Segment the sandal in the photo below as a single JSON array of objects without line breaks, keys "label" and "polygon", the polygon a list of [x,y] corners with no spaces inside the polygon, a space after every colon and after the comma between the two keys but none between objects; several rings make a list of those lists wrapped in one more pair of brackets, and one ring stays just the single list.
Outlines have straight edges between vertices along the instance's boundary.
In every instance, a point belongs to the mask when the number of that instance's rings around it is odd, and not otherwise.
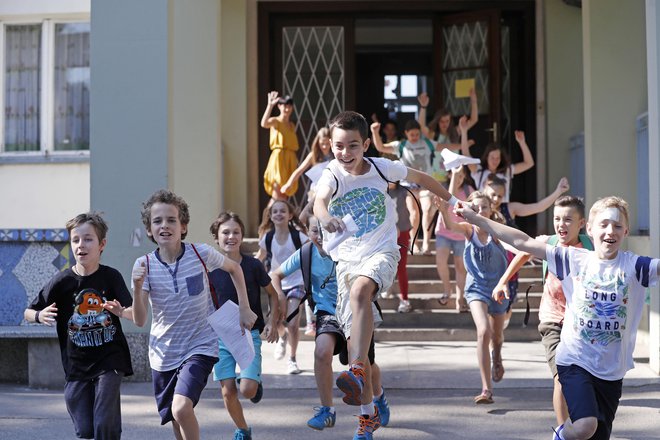
[{"label": "sandal", "polygon": [[444,293],[441,293],[438,299],[439,303],[443,306],[445,306],[447,305],[449,301],[449,297],[448,294]]},{"label": "sandal", "polygon": [[497,361],[491,351],[492,364],[491,371],[491,377],[494,383],[500,382],[502,379],[505,371],[503,365],[501,357]]},{"label": "sandal", "polygon": [[494,401],[492,397],[493,395],[491,391],[487,389],[483,389],[485,390],[482,390],[481,394],[477,396],[475,396],[474,400],[475,404],[490,404],[494,403]]}]

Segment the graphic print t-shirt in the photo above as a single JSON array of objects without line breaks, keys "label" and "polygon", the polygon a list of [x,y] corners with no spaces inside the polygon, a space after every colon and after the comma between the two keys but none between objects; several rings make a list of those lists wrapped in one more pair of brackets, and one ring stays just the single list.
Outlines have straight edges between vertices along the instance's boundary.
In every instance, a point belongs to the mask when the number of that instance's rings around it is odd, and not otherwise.
[{"label": "graphic print t-shirt", "polygon": [[609,260],[600,260],[595,252],[573,247],[555,247],[548,245],[546,249],[548,268],[561,282],[566,301],[566,312],[559,345],[557,349],[556,363],[563,366],[578,365],[597,377],[606,380],[620,380],[633,365],[633,351],[635,346],[636,332],[640,320],[647,287],[656,285],[658,280],[657,271],[659,260],[638,256],[630,252],[619,251],[616,258]]},{"label": "graphic print t-shirt", "polygon": [[114,370],[122,371],[127,376],[133,374],[128,345],[122,330],[120,318],[102,308],[101,303],[117,299],[123,307],[132,306],[132,298],[120,273],[115,269],[101,265],[97,271],[88,276],[78,276],[70,269],[60,272],[43,288],[30,306],[33,310],[41,310],[56,302],[57,310],[56,326],[65,374],[67,381],[92,379],[105,371]]},{"label": "graphic print t-shirt", "polygon": [[[332,216],[342,218],[347,214],[351,214],[359,229],[355,234],[338,246],[337,251],[337,256],[340,261],[357,262],[379,252],[389,251],[398,252],[396,225],[397,216],[395,203],[387,192],[388,183],[380,176],[374,166],[368,162],[370,169],[366,174],[356,176],[350,174],[343,169],[337,160],[333,160],[324,171],[318,184],[319,188],[323,185],[330,187],[333,192],[337,189],[336,193],[329,205],[329,211]],[[372,158],[376,165],[387,179],[394,182],[405,179],[408,171],[405,165],[400,162],[396,162],[381,158]]]}]

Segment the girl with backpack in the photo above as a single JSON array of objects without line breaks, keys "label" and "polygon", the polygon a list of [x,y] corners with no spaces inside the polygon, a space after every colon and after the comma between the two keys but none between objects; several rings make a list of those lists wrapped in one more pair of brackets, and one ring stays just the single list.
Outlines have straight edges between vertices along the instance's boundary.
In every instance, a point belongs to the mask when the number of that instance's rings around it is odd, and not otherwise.
[{"label": "girl with backpack", "polygon": [[[258,229],[259,237],[259,250],[255,257],[263,262],[269,272],[276,270],[279,266],[308,240],[304,226],[300,221],[293,207],[289,202],[282,200],[277,200],[264,210],[263,219]],[[277,360],[285,357],[287,340],[290,347],[290,355],[287,368],[288,374],[297,374],[301,373],[296,360],[296,353],[299,340],[299,332],[300,318],[298,314],[285,328],[282,322],[278,323],[278,331],[280,339],[274,353]],[[301,271],[296,271],[282,281],[282,287],[285,297],[279,298],[281,310],[287,310],[287,304],[298,304],[304,293]]]}]

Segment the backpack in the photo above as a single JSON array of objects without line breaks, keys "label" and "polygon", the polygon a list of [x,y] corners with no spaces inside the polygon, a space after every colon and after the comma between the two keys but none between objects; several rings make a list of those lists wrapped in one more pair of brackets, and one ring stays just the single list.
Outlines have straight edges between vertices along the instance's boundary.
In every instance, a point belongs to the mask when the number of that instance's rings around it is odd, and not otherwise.
[{"label": "backpack", "polygon": [[[388,184],[398,184],[397,182],[393,182],[387,179],[385,176],[375,163],[372,158],[368,157],[364,157],[374,168],[382,179]],[[418,211],[422,213],[421,205],[419,201],[412,191],[408,187],[402,186],[412,197],[416,204]],[[336,183],[336,187],[330,198],[334,198],[337,193],[339,189],[339,180],[332,171],[328,169],[331,173]],[[420,231],[422,227],[422,222],[420,221],[414,237],[412,241],[413,245],[416,241],[419,236]],[[411,246],[409,250],[410,254],[413,254],[413,246]],[[389,185],[386,191],[389,196]]]},{"label": "backpack", "polygon": [[[313,244],[311,240],[300,247],[300,260],[303,283],[305,294],[300,300],[301,305],[306,299],[313,311],[315,307],[315,303],[313,299],[311,281],[312,249]],[[286,318],[287,323],[297,315],[299,311],[299,307],[295,307],[297,308],[288,316]]]},{"label": "backpack", "polygon": [[[272,253],[272,244],[275,232],[275,230],[273,229],[266,234],[265,240],[266,248],[267,255],[264,261],[264,266],[269,273],[271,269]],[[300,233],[296,228],[289,224],[288,226],[290,234],[296,250],[300,249],[302,245]]]},{"label": "backpack", "polygon": [[[432,165],[435,157],[435,148],[431,140],[423,136],[422,139],[426,144],[430,151],[430,165]],[[399,147],[399,157],[402,157],[405,145],[407,144],[407,140],[405,139],[400,142]]]}]

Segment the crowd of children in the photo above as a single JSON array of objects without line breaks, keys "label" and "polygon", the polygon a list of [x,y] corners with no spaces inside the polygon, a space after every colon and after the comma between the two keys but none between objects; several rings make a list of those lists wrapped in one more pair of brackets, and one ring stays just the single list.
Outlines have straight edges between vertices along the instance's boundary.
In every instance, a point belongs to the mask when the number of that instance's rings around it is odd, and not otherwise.
[{"label": "crowd of children", "polygon": [[[658,282],[660,261],[619,250],[629,228],[627,202],[613,196],[595,202],[586,219],[584,203],[577,197],[561,195],[569,190],[568,181],[561,179],[554,192],[536,203],[525,204],[508,200],[513,176],[535,166],[523,132],[514,133],[524,160],[512,165],[499,145],[488,145],[479,165],[470,163],[446,170],[439,151],[446,148],[470,157],[469,129],[477,123],[476,94],[471,90],[472,114],[454,124],[450,113],[439,110],[430,125],[426,126],[427,95],[420,95],[420,120],[406,123],[404,140],[395,139],[396,124],[368,123],[362,115],[348,110],[337,115],[318,132],[308,156],[298,165],[292,99],[271,91],[261,125],[270,129],[271,156],[264,177],[264,187],[271,198],[259,227],[259,250],[254,257],[240,251],[246,228],[237,213],[222,211],[209,228],[216,247],[185,242],[190,218],[187,202],[169,190],[158,190],[143,205],[141,216],[147,235],[158,248],[134,261],[131,278],[132,296],[118,270],[100,264],[108,227],[98,213],[80,214],[66,224],[76,265],[55,275],[24,312],[26,321],[56,326],[65,374],[65,402],[78,438],[117,439],[121,437],[120,385],[124,376],[132,375],[130,352],[119,317],[143,327],[150,319],[149,354],[155,401],[162,425],[171,423],[175,439],[200,439],[195,409],[210,374],[219,382],[224,405],[235,426],[234,439],[250,440],[253,436],[238,395],[258,404],[263,395],[261,341],[276,343],[275,359],[284,359],[288,347],[287,373],[300,374],[296,357],[299,339],[301,310],[307,310],[308,332],[315,337],[314,368],[320,403],[306,424],[315,431],[333,427],[337,421],[333,398],[333,355],[349,367],[335,377],[344,402],[360,408],[354,440],[372,440],[374,431],[390,422],[390,410],[375,357],[374,332],[383,319],[378,300],[398,278],[400,295],[398,312],[410,312],[406,258],[422,224],[422,253],[430,253],[432,231],[436,238],[436,265],[442,288],[438,299],[444,306],[454,294],[456,311],[471,313],[477,333],[477,362],[482,383],[475,404],[493,404],[493,383],[503,379],[502,345],[517,288],[514,275],[531,256],[546,260],[539,329],[554,382],[553,406],[557,421],[554,440],[609,439],[621,392],[623,375],[632,367],[632,352],[644,298],[644,289]],[[238,308],[238,328],[252,340],[255,356],[247,368],[240,368],[227,340],[220,339],[206,318],[229,301]],[[554,235],[533,239],[515,228],[515,217],[537,214],[553,206]],[[308,169],[314,169],[307,211],[301,219],[287,197],[295,193],[299,180]],[[399,160],[366,157],[372,140],[377,150]],[[268,294],[268,314],[262,312],[262,290]],[[454,263],[454,293],[448,263],[450,254]],[[431,219],[436,208],[440,212],[434,229]],[[276,105],[280,115],[270,116]],[[387,126],[384,143],[380,131]],[[579,233],[586,224],[588,236]]]}]

